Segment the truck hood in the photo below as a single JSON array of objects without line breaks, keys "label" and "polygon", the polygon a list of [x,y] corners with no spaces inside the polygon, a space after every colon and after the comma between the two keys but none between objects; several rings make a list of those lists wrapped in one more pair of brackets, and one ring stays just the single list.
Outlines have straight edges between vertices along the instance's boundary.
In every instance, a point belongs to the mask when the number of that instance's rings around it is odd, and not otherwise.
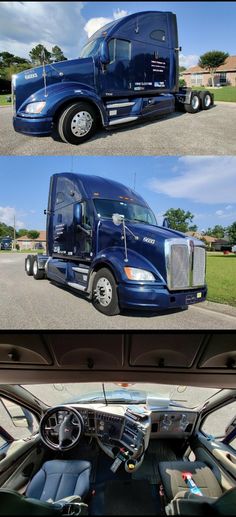
[{"label": "truck hood", "polygon": [[[66,82],[72,82],[81,84],[85,84],[85,86],[95,89],[95,67],[93,58],[80,58],[76,59],[45,65],[46,83],[46,87],[54,84]],[[31,103],[34,99],[34,94],[45,87],[44,74],[44,66],[38,66],[24,71],[17,74],[12,77],[13,86],[16,102],[16,109],[17,111],[28,98]]]},{"label": "truck hood", "polygon": [[[182,233],[165,227],[155,226],[139,223],[131,223],[127,221],[126,225],[138,239],[137,241],[128,231],[126,232],[128,253],[129,253],[129,249],[134,251],[148,260],[161,275],[165,281],[167,280],[165,254],[165,240],[170,239],[183,238],[187,240],[186,235]],[[100,225],[99,250],[104,249],[110,246],[114,246],[124,247],[124,241],[121,239],[122,233],[121,227],[116,227],[112,221],[103,220]],[[204,246],[201,240],[191,239],[196,244]]]}]

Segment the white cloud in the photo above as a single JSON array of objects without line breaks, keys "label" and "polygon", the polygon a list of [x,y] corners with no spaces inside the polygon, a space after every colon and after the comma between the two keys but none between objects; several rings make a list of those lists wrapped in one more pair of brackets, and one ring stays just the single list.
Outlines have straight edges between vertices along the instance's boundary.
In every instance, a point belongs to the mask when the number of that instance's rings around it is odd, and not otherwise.
[{"label": "white cloud", "polygon": [[164,194],[172,198],[184,198],[196,202],[207,204],[225,204],[234,203],[236,198],[236,183],[235,179],[236,173],[236,157],[232,156],[222,157],[179,157],[175,167],[175,174],[170,178],[153,178],[149,183],[149,188],[159,193]]},{"label": "white cloud", "polygon": [[184,54],[180,54],[179,58],[180,66],[185,66],[183,67],[188,68],[197,65],[199,60],[199,56],[194,54],[187,55],[185,56]]},{"label": "white cloud", "polygon": [[225,210],[230,210],[234,207],[231,205],[227,205],[225,208]]},{"label": "white cloud", "polygon": [[85,21],[81,13],[84,2],[17,2],[0,2],[0,48],[24,57],[28,57],[28,52],[35,44],[42,43],[50,49],[55,44],[59,45],[62,49],[67,57],[74,57],[78,55],[80,49],[86,38],[86,34],[84,30]]},{"label": "white cloud", "polygon": [[92,18],[85,24],[84,29],[86,32],[89,38],[98,30],[105,25],[113,21],[114,20],[119,19],[127,15],[129,13],[126,11],[118,8],[117,10],[113,11],[113,16],[111,17],[98,17]]},{"label": "white cloud", "polygon": [[18,219],[18,216],[15,208],[13,207],[5,206],[7,207],[1,207],[0,205],[0,221],[6,224],[6,225],[13,226],[14,224],[14,215],[16,219],[16,227],[17,229],[22,228],[25,226],[24,222]]}]

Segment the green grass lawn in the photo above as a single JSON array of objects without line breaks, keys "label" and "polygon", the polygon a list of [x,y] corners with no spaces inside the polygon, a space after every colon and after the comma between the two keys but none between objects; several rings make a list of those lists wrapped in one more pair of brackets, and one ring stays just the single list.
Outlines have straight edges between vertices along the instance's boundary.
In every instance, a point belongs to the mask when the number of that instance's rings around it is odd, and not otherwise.
[{"label": "green grass lawn", "polygon": [[12,95],[10,94],[3,94],[5,95],[0,95],[0,106],[11,106],[11,103],[9,102],[7,102],[7,98]]},{"label": "green grass lawn", "polygon": [[[214,93],[214,97],[215,101],[235,102],[236,102],[236,87],[227,86],[227,87],[218,88],[214,89],[210,88],[209,91],[213,93]],[[197,90],[202,90],[207,89],[207,88],[196,87]],[[191,88],[194,89],[194,88],[195,87]]]},{"label": "green grass lawn", "polygon": [[207,300],[220,303],[224,303],[232,306],[236,306],[236,254],[224,255],[221,253],[212,253],[207,254],[207,276],[206,274],[208,289]]},{"label": "green grass lawn", "polygon": [[22,251],[18,250],[13,251],[11,250],[0,250],[0,253],[10,254],[13,253],[32,253],[43,254],[45,252],[46,254],[46,251],[41,249],[36,250],[34,249],[27,249],[23,250],[20,250]]}]

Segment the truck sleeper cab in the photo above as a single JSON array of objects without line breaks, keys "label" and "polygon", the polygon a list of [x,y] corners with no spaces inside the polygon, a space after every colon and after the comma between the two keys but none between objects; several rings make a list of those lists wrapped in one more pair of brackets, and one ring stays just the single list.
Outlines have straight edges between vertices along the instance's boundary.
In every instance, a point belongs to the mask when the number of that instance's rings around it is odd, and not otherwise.
[{"label": "truck sleeper cab", "polygon": [[51,135],[55,130],[65,143],[78,144],[90,138],[101,125],[107,129],[143,118],[171,113],[180,108],[194,114],[201,109],[209,109],[213,103],[213,95],[208,91],[199,92],[188,89],[179,89],[179,52],[176,16],[170,12],[145,11],[133,14],[112,22],[97,31],[88,41],[81,53],[80,58],[37,67],[13,76],[12,85],[12,94],[14,113],[13,124],[16,131],[33,136]]},{"label": "truck sleeper cab", "polygon": [[35,279],[47,278],[52,281],[84,294],[100,312],[109,315],[114,315],[125,309],[165,310],[183,307],[206,300],[205,267],[205,247],[202,241],[187,238],[184,234],[158,225],[151,209],[141,196],[127,187],[117,182],[96,176],[80,175],[72,173],[62,173],[51,176],[47,213],[47,255],[28,255],[25,261],[25,269],[28,276],[33,275]]}]

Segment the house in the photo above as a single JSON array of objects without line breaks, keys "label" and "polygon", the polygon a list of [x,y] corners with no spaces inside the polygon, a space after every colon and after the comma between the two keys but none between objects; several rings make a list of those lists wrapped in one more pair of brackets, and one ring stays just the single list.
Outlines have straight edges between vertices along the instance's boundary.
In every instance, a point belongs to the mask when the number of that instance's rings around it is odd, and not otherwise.
[{"label": "house", "polygon": [[216,239],[213,245],[214,252],[215,251],[231,251],[232,246],[233,245],[229,244],[229,239],[225,238],[220,238],[222,239]]},{"label": "house", "polygon": [[203,240],[204,242],[207,246],[207,248],[211,250],[214,249],[214,245],[217,240],[215,237],[204,235],[200,232],[186,232],[186,235],[190,237],[193,237],[200,240]]},{"label": "house", "polygon": [[[214,84],[217,85],[224,86],[228,85],[232,86],[236,86],[236,55],[234,56],[230,56],[226,59],[224,64],[217,68],[214,78]],[[181,78],[185,80],[187,87],[191,87],[204,86],[208,87],[212,85],[211,77],[210,73],[206,70],[197,65],[192,67],[191,67],[181,73]]]},{"label": "house", "polygon": [[37,250],[38,249],[46,249],[46,231],[42,230],[44,231],[40,231],[39,236],[35,239],[30,239],[30,238],[26,236],[28,235],[22,236],[16,239],[16,244],[18,244],[20,250],[33,249]]}]

